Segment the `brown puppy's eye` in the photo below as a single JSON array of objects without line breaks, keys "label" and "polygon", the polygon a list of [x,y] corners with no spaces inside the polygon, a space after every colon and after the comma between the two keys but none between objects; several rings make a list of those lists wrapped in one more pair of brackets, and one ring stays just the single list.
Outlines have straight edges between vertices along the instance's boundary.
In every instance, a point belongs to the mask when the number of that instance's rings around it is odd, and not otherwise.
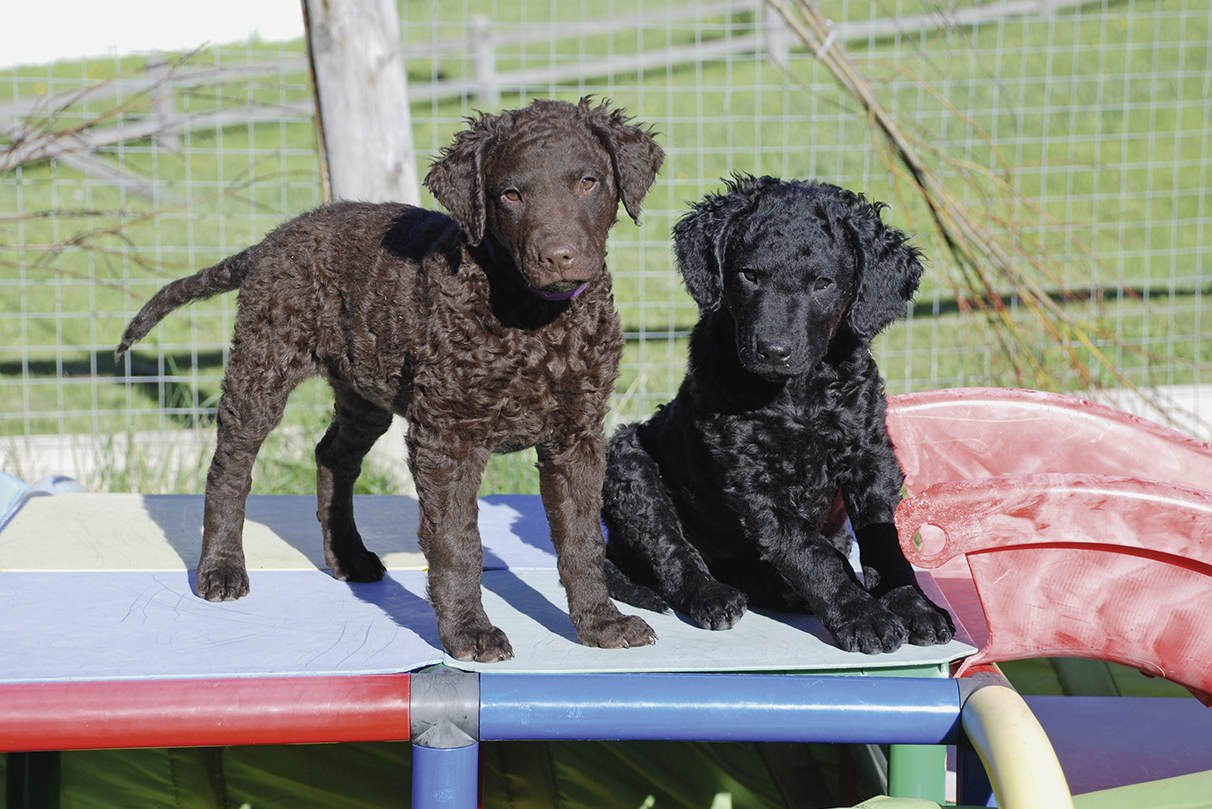
[{"label": "brown puppy's eye", "polygon": [[521,202],[521,197],[520,192],[515,189],[510,189],[503,192],[502,196],[507,200],[511,202]]},{"label": "brown puppy's eye", "polygon": [[592,177],[584,177],[580,182],[581,190],[586,191],[590,190],[596,186],[598,182],[596,178]]}]

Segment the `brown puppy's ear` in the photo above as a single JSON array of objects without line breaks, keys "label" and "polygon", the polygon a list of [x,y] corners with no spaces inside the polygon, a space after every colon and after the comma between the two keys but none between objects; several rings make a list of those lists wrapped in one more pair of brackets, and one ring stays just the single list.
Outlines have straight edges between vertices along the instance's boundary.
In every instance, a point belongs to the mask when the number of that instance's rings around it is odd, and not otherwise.
[{"label": "brown puppy's ear", "polygon": [[483,165],[486,152],[495,138],[496,124],[499,116],[481,115],[479,119],[468,119],[469,127],[456,134],[454,143],[442,149],[438,158],[432,165],[423,183],[463,230],[470,245],[478,245],[484,237],[486,214],[486,191],[484,187]]},{"label": "brown puppy's ear", "polygon": [[845,190],[841,196],[849,209],[849,216],[843,216],[842,223],[855,255],[859,284],[848,318],[852,330],[861,337],[871,339],[903,314],[907,304],[916,291],[923,271],[921,250],[908,244],[910,237],[898,229],[884,225],[879,212],[887,206],[882,203],[870,203],[861,195]]},{"label": "brown puppy's ear", "polygon": [[722,303],[727,244],[737,222],[754,208],[762,189],[779,181],[769,177],[756,178],[740,173],[727,180],[725,193],[708,196],[692,206],[691,211],[676,223],[673,229],[674,246],[678,265],[688,292],[698,305],[701,312],[716,311]]},{"label": "brown puppy's ear", "polygon": [[630,123],[622,110],[609,110],[609,102],[603,102],[596,107],[591,107],[592,96],[580,99],[579,106],[591,129],[611,156],[619,196],[629,216],[638,224],[643,200],[664,161],[664,152],[654,139],[652,131]]}]

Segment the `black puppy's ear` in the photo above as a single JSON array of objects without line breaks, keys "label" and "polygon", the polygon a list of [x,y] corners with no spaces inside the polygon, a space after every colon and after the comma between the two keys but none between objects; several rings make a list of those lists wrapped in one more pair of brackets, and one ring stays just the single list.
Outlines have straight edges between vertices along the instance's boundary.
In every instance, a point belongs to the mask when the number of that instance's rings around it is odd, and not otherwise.
[{"label": "black puppy's ear", "polygon": [[848,318],[851,329],[861,337],[871,339],[903,314],[907,304],[916,291],[923,271],[921,250],[908,244],[909,238],[904,232],[883,224],[880,213],[886,206],[882,203],[869,203],[860,195],[845,190],[844,197],[849,205],[850,215],[842,221],[855,255],[859,282],[855,301],[852,305]]},{"label": "black puppy's ear", "polygon": [[651,130],[629,123],[630,119],[620,110],[611,110],[608,102],[603,102],[596,107],[591,107],[592,96],[580,99],[579,106],[591,129],[611,156],[619,196],[629,216],[638,224],[643,200],[664,161],[664,152],[656,142]]},{"label": "black puppy's ear", "polygon": [[677,262],[688,292],[698,305],[701,312],[716,311],[722,302],[723,290],[723,274],[728,243],[736,223],[756,206],[759,192],[773,180],[766,177],[756,179],[749,175],[737,174],[726,180],[726,191],[722,194],[706,196],[703,200],[693,205],[690,211],[673,226],[674,245]]},{"label": "black puppy's ear", "polygon": [[483,170],[484,157],[495,136],[495,125],[500,116],[483,115],[478,119],[468,119],[469,128],[456,133],[454,143],[442,149],[438,158],[432,165],[423,183],[462,228],[470,245],[478,245],[484,237],[486,214],[486,203]]}]

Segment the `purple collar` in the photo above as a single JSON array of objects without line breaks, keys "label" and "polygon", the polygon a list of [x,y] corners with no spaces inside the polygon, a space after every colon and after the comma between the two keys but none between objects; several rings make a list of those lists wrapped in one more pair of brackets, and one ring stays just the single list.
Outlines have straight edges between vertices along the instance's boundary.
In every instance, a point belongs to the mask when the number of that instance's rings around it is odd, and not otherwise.
[{"label": "purple collar", "polygon": [[[566,301],[577,297],[587,289],[591,282],[587,281],[570,291],[557,293],[553,292],[548,292],[532,286],[523,279],[521,279],[526,290],[534,296],[547,301]],[[486,234],[481,241],[489,255],[490,259],[495,262],[496,258],[495,251]]]},{"label": "purple collar", "polygon": [[561,301],[573,299],[581,294],[589,286],[589,282],[587,281],[574,289],[569,291],[560,293],[550,292],[533,287],[527,284],[526,289],[535,296],[548,301]]}]

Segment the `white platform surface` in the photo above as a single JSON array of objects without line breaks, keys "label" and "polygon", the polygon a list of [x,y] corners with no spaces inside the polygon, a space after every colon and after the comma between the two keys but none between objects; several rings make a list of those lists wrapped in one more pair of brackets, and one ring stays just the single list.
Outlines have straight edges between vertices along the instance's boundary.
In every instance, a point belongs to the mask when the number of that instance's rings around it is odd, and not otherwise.
[{"label": "white platform surface", "polygon": [[[358,498],[355,508],[364,540],[389,565],[389,576],[377,583],[337,582],[324,570],[313,497],[297,496],[250,497],[245,532],[251,595],[233,602],[211,603],[195,595],[193,569],[200,549],[203,497],[67,494],[30,499],[0,534],[0,682],[385,673],[409,671],[443,661],[433,611],[425,599],[426,574],[416,544],[416,501],[406,497],[370,496]],[[582,647],[569,620],[538,496],[498,496],[480,501],[480,526],[485,546],[484,603],[491,620],[508,634],[516,654],[510,662],[478,665],[445,659],[448,664],[488,672],[827,671],[935,669],[974,650],[965,637],[941,647],[905,647],[890,655],[866,656],[837,650],[813,616],[749,613],[730,631],[702,630],[677,614],[658,615],[619,605],[622,611],[643,615],[660,637],[654,646],[609,650]],[[943,604],[933,582],[923,575],[923,585]]]}]

